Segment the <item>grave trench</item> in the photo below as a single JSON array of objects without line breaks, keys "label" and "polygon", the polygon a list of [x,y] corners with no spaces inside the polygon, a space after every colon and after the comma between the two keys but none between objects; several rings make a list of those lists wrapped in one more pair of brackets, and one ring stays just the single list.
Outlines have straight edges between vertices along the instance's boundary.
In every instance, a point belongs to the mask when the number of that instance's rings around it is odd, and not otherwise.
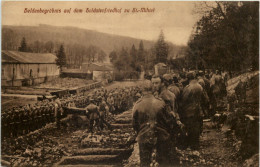
[{"label": "grave trench", "polygon": [[[78,138],[79,143],[75,145],[69,145],[72,149],[70,155],[62,157],[60,161],[53,166],[60,167],[69,167],[73,166],[80,167],[103,166],[109,167],[112,166],[123,166],[123,162],[129,158],[132,153],[134,146],[135,141],[135,137],[134,132],[132,126],[132,112],[133,111],[129,110],[114,116],[110,115],[111,120],[110,122],[113,130],[111,132],[105,128],[105,130],[99,132],[97,131],[92,134],[87,132],[86,133],[87,129],[83,131],[80,138],[77,135],[71,138]],[[84,120],[84,116],[78,115],[70,121],[78,121],[79,125],[83,124]],[[82,132],[77,132],[79,134]],[[74,122],[70,122],[73,124]],[[72,117],[72,115],[69,116]]]}]

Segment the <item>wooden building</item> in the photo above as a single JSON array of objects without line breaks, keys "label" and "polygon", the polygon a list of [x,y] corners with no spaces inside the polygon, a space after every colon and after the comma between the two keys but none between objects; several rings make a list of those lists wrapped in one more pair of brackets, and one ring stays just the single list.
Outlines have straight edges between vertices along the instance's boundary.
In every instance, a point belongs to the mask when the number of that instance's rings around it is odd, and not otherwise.
[{"label": "wooden building", "polygon": [[48,53],[33,53],[13,51],[9,51],[3,50],[1,55],[2,59],[2,77],[1,75],[2,86],[25,86],[34,85],[48,81],[53,79],[59,76],[60,72],[59,68],[56,64],[56,57],[54,54]]},{"label": "wooden building", "polygon": [[83,63],[80,69],[64,69],[62,72],[62,76],[65,77],[71,77],[78,78],[91,79],[95,81],[110,82],[113,80],[113,68],[103,64],[93,63]]}]

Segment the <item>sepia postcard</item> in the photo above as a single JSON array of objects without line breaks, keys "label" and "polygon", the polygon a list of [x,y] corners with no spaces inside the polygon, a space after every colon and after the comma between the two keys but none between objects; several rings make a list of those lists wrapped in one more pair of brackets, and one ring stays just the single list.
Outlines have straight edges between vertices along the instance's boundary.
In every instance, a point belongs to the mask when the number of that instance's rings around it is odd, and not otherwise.
[{"label": "sepia postcard", "polygon": [[257,167],[259,163],[259,1],[18,1],[3,0],[1,4],[1,127],[1,166],[10,167],[95,167],[113,167],[117,166],[132,167],[199,166]]}]

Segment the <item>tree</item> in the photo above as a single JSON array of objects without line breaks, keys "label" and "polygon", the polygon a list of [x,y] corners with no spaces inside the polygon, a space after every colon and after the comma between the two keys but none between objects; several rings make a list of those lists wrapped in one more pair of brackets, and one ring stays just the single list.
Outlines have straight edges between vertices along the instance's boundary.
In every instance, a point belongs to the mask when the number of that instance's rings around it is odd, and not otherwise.
[{"label": "tree", "polygon": [[106,57],[106,53],[102,50],[99,50],[98,55],[97,61],[101,63],[103,63]]},{"label": "tree", "polygon": [[110,61],[113,65],[114,63],[117,59],[118,58],[117,55],[116,51],[112,51],[109,55]]},{"label": "tree", "polygon": [[252,65],[254,69],[258,69],[259,35],[259,2],[223,2],[218,1],[212,6],[206,5],[208,9],[196,24],[194,31],[188,43],[189,49],[188,54],[188,58],[199,67],[199,63],[211,68],[219,68],[223,70],[236,71],[244,70]]},{"label": "tree", "polygon": [[21,46],[19,47],[18,51],[23,52],[27,52],[27,45],[25,37],[23,37],[21,42]]},{"label": "tree", "polygon": [[66,61],[66,57],[63,45],[61,45],[59,50],[56,55],[57,56],[56,61],[57,66],[61,69],[63,69],[61,68],[67,65]]},{"label": "tree", "polygon": [[130,52],[130,65],[134,70],[136,68],[137,62],[137,51],[134,44],[133,44],[131,49]]},{"label": "tree", "polygon": [[166,63],[169,51],[169,47],[167,43],[164,40],[164,35],[162,30],[157,41],[155,45],[155,46],[156,62],[159,63],[159,62],[164,63]]},{"label": "tree", "polygon": [[141,40],[139,44],[138,54],[137,57],[137,61],[140,63],[144,63],[145,60],[144,49],[143,41]]}]

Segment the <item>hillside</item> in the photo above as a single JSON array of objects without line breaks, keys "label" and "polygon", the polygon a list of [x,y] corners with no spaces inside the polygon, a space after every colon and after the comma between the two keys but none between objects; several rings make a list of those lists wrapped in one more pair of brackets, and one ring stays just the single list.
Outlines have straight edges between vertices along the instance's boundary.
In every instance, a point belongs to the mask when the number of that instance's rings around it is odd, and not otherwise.
[{"label": "hillside", "polygon": [[[22,38],[22,37],[26,37],[27,43],[32,43],[37,40],[41,42],[53,41],[55,43],[74,44],[74,43],[78,44],[82,44],[86,46],[93,45],[98,46],[104,50],[107,54],[116,48],[121,48],[122,46],[131,47],[134,43],[137,47],[141,39],[138,39],[116,35],[108,34],[91,30],[82,29],[74,27],[60,27],[45,25],[40,25],[38,26],[3,26],[2,29],[3,40],[3,44],[8,41],[9,41],[8,37],[9,37],[11,33],[15,33],[16,37],[13,40],[14,44],[18,47]],[[153,45],[152,41],[143,40],[145,48],[149,48]]]},{"label": "hillside", "polygon": [[[2,49],[9,50],[17,50],[20,45],[21,39],[25,37],[28,45],[32,45],[36,41],[43,43],[50,41],[54,42],[54,51],[58,49],[59,45],[62,43],[64,44],[66,50],[66,45],[72,45],[79,44],[88,47],[91,45],[97,46],[103,50],[106,54],[108,56],[111,51],[115,49],[119,50],[123,47],[131,48],[133,44],[138,48],[139,44],[142,39],[138,39],[129,37],[110,34],[99,32],[92,30],[82,29],[74,27],[62,27],[46,25],[42,24],[38,26],[12,26],[2,25]],[[154,45],[155,41],[143,40],[145,50],[146,49],[149,49]],[[169,42],[170,47],[173,48],[170,57],[176,56],[176,52],[180,47],[175,45]]]}]

